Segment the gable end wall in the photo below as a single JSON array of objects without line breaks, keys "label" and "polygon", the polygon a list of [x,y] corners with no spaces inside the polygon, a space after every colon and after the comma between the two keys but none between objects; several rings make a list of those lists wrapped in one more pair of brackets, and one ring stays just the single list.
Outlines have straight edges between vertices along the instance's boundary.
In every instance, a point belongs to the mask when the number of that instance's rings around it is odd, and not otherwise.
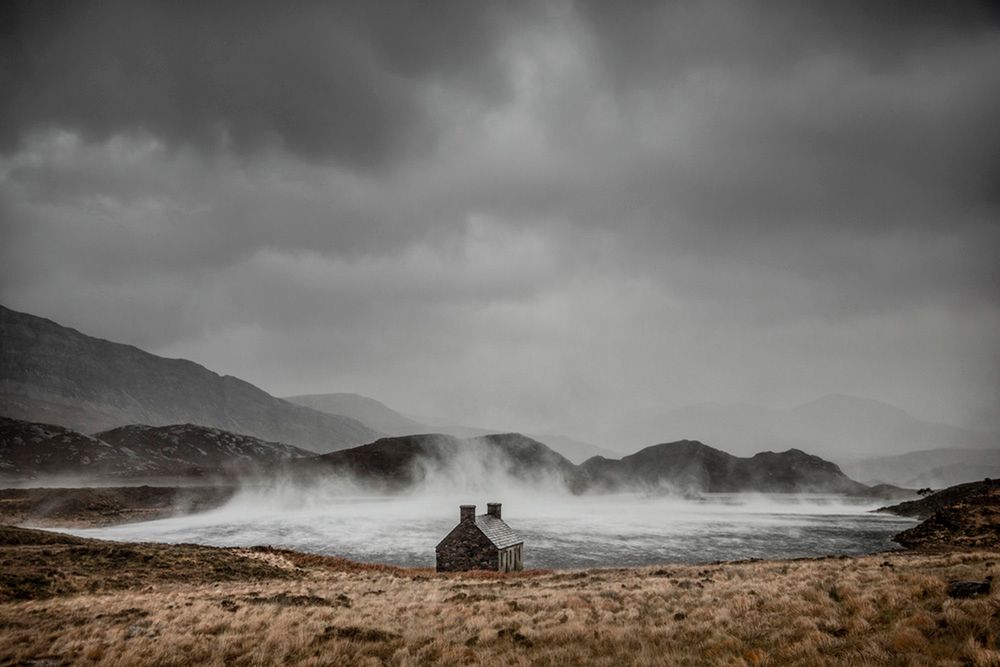
[{"label": "gable end wall", "polygon": [[436,550],[436,568],[438,572],[461,571],[478,569],[497,571],[499,564],[499,551],[475,525],[473,521],[466,521],[458,525],[438,546]]}]

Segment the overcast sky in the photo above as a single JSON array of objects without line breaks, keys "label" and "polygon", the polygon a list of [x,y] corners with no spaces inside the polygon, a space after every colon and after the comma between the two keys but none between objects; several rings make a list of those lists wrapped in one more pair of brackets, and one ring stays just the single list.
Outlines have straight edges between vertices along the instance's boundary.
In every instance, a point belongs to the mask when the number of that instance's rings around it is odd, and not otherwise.
[{"label": "overcast sky", "polygon": [[925,418],[980,428],[1000,428],[1000,21],[984,2],[561,2],[155,3],[123,2],[3,3],[0,18],[0,302],[91,333],[242,377],[277,395],[347,390],[372,396],[406,412],[513,430],[555,432],[607,443],[633,412],[709,402],[789,406],[833,392],[883,399]]}]

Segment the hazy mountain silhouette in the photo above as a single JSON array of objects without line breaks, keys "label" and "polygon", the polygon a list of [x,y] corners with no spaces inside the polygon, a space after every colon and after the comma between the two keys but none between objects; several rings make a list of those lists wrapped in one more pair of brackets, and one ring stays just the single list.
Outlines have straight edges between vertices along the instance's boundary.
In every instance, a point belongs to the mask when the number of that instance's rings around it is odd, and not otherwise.
[{"label": "hazy mountain silhouette", "polygon": [[1000,449],[934,449],[887,457],[869,458],[843,465],[845,472],[854,478],[867,482],[872,481],[886,482],[912,488],[942,488],[964,483],[979,481],[985,478],[1000,478]]},{"label": "hazy mountain silhouette", "polygon": [[407,417],[372,398],[352,393],[329,393],[283,397],[287,401],[326,413],[350,417],[375,430],[390,436],[397,436],[436,432],[440,431]]},{"label": "hazy mountain silhouette", "polygon": [[281,400],[238,378],[219,375],[191,361],[160,357],[130,346],[88,336],[43,318],[0,307],[0,415],[37,422],[57,424],[88,433],[133,423],[164,425],[188,422],[253,436],[263,440],[284,442],[320,453],[375,440],[381,433],[349,418],[325,413]]},{"label": "hazy mountain silhouette", "polygon": [[623,442],[634,445],[653,440],[695,438],[712,443],[736,454],[747,455],[764,450],[804,449],[843,462],[876,454],[885,456],[913,451],[940,448],[986,448],[1000,445],[997,434],[985,434],[953,426],[921,420],[898,408],[876,400],[842,395],[829,395],[787,410],[774,410],[747,404],[722,405],[718,404],[693,405],[666,411],[646,411],[630,415],[625,421]]},{"label": "hazy mountain silhouette", "polygon": [[564,435],[538,434],[533,433],[529,436],[547,445],[574,463],[579,464],[595,456],[615,457],[621,455],[621,453]]},{"label": "hazy mountain silhouette", "polygon": [[[424,421],[405,415],[372,398],[352,393],[331,393],[285,397],[288,401],[321,411],[350,417],[373,429],[392,436],[439,433],[459,438],[467,438],[504,433],[500,430],[458,425],[444,425],[440,419],[428,418]],[[531,438],[543,443],[575,463],[579,463],[595,455],[614,456],[616,452],[562,435],[530,434]]]}]

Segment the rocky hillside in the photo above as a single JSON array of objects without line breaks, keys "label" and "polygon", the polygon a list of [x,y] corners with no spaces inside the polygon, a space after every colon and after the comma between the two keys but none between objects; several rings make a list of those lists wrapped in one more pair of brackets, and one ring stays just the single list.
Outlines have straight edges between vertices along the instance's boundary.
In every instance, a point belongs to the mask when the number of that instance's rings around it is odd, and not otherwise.
[{"label": "rocky hillside", "polygon": [[737,457],[697,441],[684,440],[648,447],[618,460],[595,457],[582,464],[574,481],[574,491],[614,491],[637,489],[686,493],[697,492],[739,492],[746,491],[792,493],[816,492],[823,493],[861,494],[868,488],[848,478],[835,464],[795,449],[779,453],[765,452],[746,458]]},{"label": "rocky hillside", "polygon": [[980,548],[1000,548],[1000,480],[987,479],[982,481],[958,485],[938,492],[921,499],[883,508],[878,511],[925,519],[923,523],[895,536],[894,540],[905,547],[914,548],[941,548],[945,547]]},{"label": "rocky hillside", "polygon": [[190,424],[180,424],[157,427],[138,425],[129,425],[96,434],[96,437],[126,453],[131,452],[143,458],[149,468],[157,474],[167,474],[180,468],[208,474],[220,474],[230,476],[274,471],[289,460],[315,456],[314,452],[277,442],[267,442],[253,437]]},{"label": "rocky hillside", "polygon": [[877,511],[902,516],[926,519],[941,510],[963,504],[976,504],[982,499],[989,497],[996,489],[1000,489],[1000,480],[984,479],[984,480],[956,485],[925,496],[918,499],[904,502],[894,505],[881,508]]},{"label": "rocky hillside", "polygon": [[232,376],[221,376],[193,362],[160,357],[130,346],[92,337],[45,319],[0,307],[0,415],[29,421],[58,424],[86,434],[134,423],[158,425],[192,423],[250,435],[263,440],[283,442],[322,453],[375,440],[382,434],[352,419],[325,413],[278,399],[251,384]]},{"label": "rocky hillside", "polygon": [[311,452],[288,445],[263,441],[256,438],[189,424],[156,427],[132,425],[89,436],[57,426],[0,418],[0,477],[21,482],[51,476],[67,476],[103,481],[128,479],[229,477],[273,471],[289,460],[315,455]]},{"label": "rocky hillside", "polygon": [[0,480],[20,481],[53,475],[75,475],[86,474],[92,471],[96,474],[117,476],[127,471],[128,459],[108,444],[96,438],[55,425],[32,423],[0,416]]}]

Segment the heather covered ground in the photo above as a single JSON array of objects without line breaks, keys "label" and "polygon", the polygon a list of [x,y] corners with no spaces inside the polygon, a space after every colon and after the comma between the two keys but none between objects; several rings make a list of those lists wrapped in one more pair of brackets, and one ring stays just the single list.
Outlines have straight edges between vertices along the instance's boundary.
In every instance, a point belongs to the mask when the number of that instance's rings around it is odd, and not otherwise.
[{"label": "heather covered ground", "polygon": [[359,564],[340,559],[269,549],[219,549],[195,546],[110,543],[6,527],[0,535],[0,664],[186,665],[191,664],[529,665],[602,664],[759,665],[816,664],[1000,665],[1000,595],[958,600],[948,595],[949,581],[983,579],[996,573],[1000,550],[883,553],[864,557],[720,563],[685,566],[559,571],[530,571],[516,575],[472,574],[438,575],[429,570]]}]

